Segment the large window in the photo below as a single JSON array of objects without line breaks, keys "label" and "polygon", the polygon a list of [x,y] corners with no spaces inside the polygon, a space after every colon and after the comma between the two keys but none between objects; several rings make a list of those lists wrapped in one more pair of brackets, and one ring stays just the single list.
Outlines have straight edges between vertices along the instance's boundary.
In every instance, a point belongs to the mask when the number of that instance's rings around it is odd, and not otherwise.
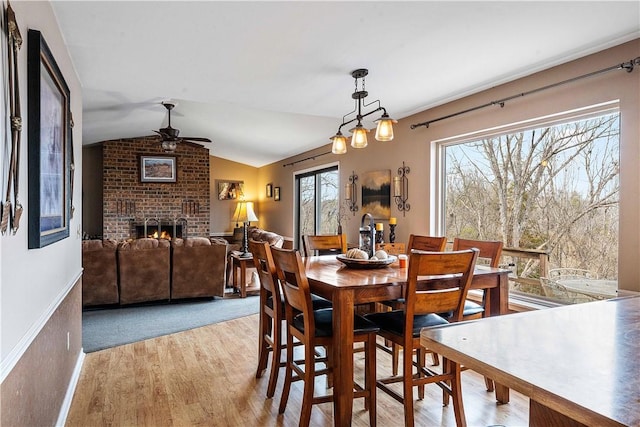
[{"label": "large window", "polygon": [[337,165],[330,167],[304,173],[296,176],[296,224],[296,240],[298,248],[302,248],[301,237],[307,234],[336,234],[338,225],[339,193],[339,174]]},{"label": "large window", "polygon": [[524,129],[516,129],[506,133],[440,145],[442,186],[441,226],[449,240],[458,237],[488,240],[502,240],[506,249],[502,262],[514,271],[510,286],[511,293],[569,303],[614,297],[617,286],[619,188],[619,114],[616,110],[594,116]]}]

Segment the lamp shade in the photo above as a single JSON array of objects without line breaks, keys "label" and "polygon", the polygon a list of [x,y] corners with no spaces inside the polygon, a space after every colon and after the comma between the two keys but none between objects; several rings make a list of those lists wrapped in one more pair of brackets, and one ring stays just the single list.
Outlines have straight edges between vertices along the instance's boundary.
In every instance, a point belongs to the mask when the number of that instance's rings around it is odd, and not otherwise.
[{"label": "lamp shade", "polygon": [[346,137],[344,137],[339,131],[336,135],[331,138],[330,138],[333,142],[332,149],[332,153],[335,154],[344,154],[347,152],[346,143]]},{"label": "lamp shade", "polygon": [[352,135],[351,146],[354,148],[364,148],[368,145],[367,137],[368,129],[364,128],[359,121],[355,128],[351,129]]},{"label": "lamp shade", "polygon": [[240,201],[237,206],[233,216],[236,223],[240,222],[244,223],[245,222],[259,221],[253,209],[253,202]]},{"label": "lamp shade", "polygon": [[377,120],[377,126],[375,135],[375,139],[379,141],[391,141],[394,137],[393,124],[398,122],[391,118],[385,113],[381,118]]}]

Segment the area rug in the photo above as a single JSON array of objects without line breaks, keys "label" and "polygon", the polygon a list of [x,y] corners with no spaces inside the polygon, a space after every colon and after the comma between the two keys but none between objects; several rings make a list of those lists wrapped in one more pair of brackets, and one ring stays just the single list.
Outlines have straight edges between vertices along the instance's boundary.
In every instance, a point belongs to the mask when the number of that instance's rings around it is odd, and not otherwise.
[{"label": "area rug", "polygon": [[190,329],[258,313],[259,307],[259,296],[250,296],[243,298],[234,296],[202,301],[190,301],[167,304],[105,309],[83,311],[82,318],[83,350],[87,353]]}]

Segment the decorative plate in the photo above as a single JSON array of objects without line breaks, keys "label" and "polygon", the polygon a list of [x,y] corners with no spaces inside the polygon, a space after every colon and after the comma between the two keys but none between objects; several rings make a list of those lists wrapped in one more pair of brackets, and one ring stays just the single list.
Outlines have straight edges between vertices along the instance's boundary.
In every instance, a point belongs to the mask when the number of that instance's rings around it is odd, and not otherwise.
[{"label": "decorative plate", "polygon": [[343,254],[335,256],[337,260],[343,263],[350,268],[365,269],[369,269],[384,268],[396,261],[397,261],[397,256],[389,255],[387,259],[381,260],[366,260],[362,259],[348,258]]}]

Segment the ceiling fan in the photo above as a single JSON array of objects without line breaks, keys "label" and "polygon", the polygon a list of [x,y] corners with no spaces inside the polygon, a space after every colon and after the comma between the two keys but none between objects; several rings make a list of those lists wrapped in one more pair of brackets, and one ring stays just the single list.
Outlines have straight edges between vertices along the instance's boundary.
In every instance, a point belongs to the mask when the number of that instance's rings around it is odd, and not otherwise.
[{"label": "ceiling fan", "polygon": [[155,132],[162,136],[162,147],[165,152],[171,152],[175,151],[177,144],[182,142],[203,143],[212,143],[210,139],[202,137],[179,137],[180,130],[175,128],[171,127],[171,111],[175,106],[175,104],[167,102],[162,102],[162,105],[168,110],[168,126],[153,132]]}]

